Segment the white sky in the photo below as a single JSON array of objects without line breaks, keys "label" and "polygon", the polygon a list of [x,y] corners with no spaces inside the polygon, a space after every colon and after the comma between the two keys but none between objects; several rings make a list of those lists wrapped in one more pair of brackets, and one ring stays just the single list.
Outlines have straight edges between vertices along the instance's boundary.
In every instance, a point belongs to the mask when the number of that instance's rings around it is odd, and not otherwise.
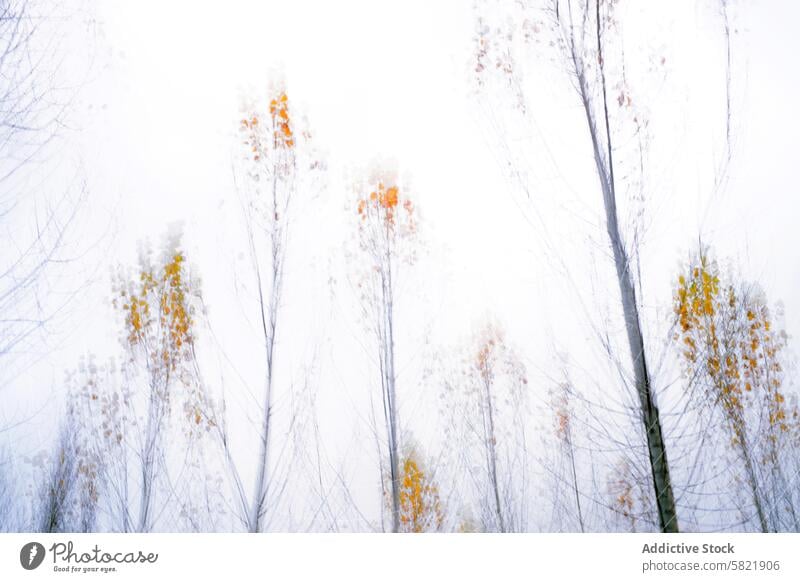
[{"label": "white sky", "polygon": [[[469,1],[404,1],[183,2],[98,0],[97,16],[102,32],[97,69],[80,102],[76,139],[87,175],[92,217],[114,226],[96,283],[78,312],[88,314],[68,344],[20,381],[15,393],[36,410],[42,394],[57,394],[61,375],[82,352],[113,353],[116,337],[107,306],[95,307],[107,294],[106,264],[132,263],[138,241],[148,237],[157,243],[171,222],[183,221],[189,255],[202,277],[212,323],[225,347],[247,376],[258,372],[245,363],[253,347],[235,323],[239,308],[233,299],[232,265],[237,265],[236,235],[222,228],[235,222],[237,207],[230,162],[237,155],[239,107],[243,95],[264,99],[269,82],[283,75],[294,110],[304,113],[329,166],[328,186],[307,221],[297,224],[298,254],[293,291],[319,302],[309,313],[289,296],[290,313],[298,314],[287,341],[299,366],[311,342],[304,332],[319,326],[336,348],[323,341],[326,402],[331,415],[340,415],[336,397],[343,390],[355,401],[364,396],[370,368],[340,374],[341,356],[359,354],[352,346],[358,326],[346,311],[319,325],[338,309],[327,304],[327,267],[335,262],[347,238],[346,206],[352,199],[347,177],[376,158],[393,159],[409,179],[420,210],[429,257],[420,267],[421,310],[412,320],[431,324],[433,345],[458,345],[482,319],[491,315],[503,323],[538,378],[551,373],[552,347],[582,355],[588,333],[576,326],[581,317],[562,297],[567,281],[558,281],[538,237],[519,210],[520,194],[505,176],[491,134],[470,88],[473,15]],[[654,318],[665,316],[677,267],[701,229],[721,258],[731,257],[747,276],[761,281],[771,300],[784,300],[788,333],[800,337],[800,274],[797,188],[799,67],[800,39],[795,30],[800,10],[795,2],[734,2],[734,148],[730,182],[707,216],[711,166],[720,154],[723,113],[723,41],[715,1],[684,1],[630,7],[631,54],[668,55],[663,80],[646,84],[654,139],[646,205],[649,227],[644,249],[648,314]],[[537,133],[517,128],[534,181],[534,202],[574,270],[573,279],[591,299],[590,284],[605,281],[591,271],[602,270],[603,226],[582,114],[557,67],[545,62],[525,71],[537,109],[532,113]],[[417,399],[403,412],[436,419]],[[600,287],[600,312],[617,297]],[[40,416],[43,444],[52,415]],[[409,344],[422,340],[417,329],[406,329]],[[406,347],[407,361],[422,356]],[[492,96],[489,108],[504,106]]]}]

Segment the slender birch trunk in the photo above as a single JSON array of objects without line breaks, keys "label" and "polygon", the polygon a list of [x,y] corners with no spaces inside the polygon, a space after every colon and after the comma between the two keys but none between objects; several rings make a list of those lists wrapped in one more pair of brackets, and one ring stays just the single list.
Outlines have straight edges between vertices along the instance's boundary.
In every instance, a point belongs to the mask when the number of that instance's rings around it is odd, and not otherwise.
[{"label": "slender birch trunk", "polygon": [[[606,218],[607,232],[612,249],[636,390],[638,396],[642,423],[645,434],[661,532],[678,532],[678,523],[666,450],[660,417],[648,368],[640,317],[629,257],[623,242],[618,219],[612,141],[607,99],[600,6],[599,0],[595,0],[596,65],[599,71],[600,99],[599,111],[595,111],[594,98],[587,78],[584,60],[578,53],[571,21],[568,43],[572,62],[592,144],[596,169],[600,183]],[[598,115],[604,128],[598,127]],[[585,27],[588,15],[583,14]]]},{"label": "slender birch trunk", "polygon": [[487,378],[482,378],[482,382],[484,389],[485,410],[484,421],[485,425],[484,429],[486,437],[487,466],[494,499],[494,504],[495,514],[499,531],[504,533],[508,531],[506,521],[503,514],[500,490],[498,481],[496,435],[493,401],[492,403],[490,383]]},{"label": "slender birch trunk", "polygon": [[273,197],[274,219],[271,240],[272,253],[271,262],[271,278],[270,295],[268,299],[264,297],[260,270],[256,264],[261,322],[265,345],[266,371],[261,428],[259,434],[259,448],[256,481],[247,521],[249,532],[254,533],[261,531],[260,523],[267,501],[269,452],[271,431],[271,416],[274,369],[274,351],[278,311],[282,286],[283,244],[283,229],[278,220],[278,193],[277,170],[273,170]]},{"label": "slender birch trunk", "polygon": [[399,450],[398,437],[398,414],[396,396],[396,384],[394,342],[394,313],[391,244],[386,244],[386,273],[383,278],[383,298],[385,318],[385,336],[384,351],[386,382],[386,392],[389,447],[390,474],[392,489],[392,532],[397,533],[400,529],[400,500],[399,496],[400,484]]}]

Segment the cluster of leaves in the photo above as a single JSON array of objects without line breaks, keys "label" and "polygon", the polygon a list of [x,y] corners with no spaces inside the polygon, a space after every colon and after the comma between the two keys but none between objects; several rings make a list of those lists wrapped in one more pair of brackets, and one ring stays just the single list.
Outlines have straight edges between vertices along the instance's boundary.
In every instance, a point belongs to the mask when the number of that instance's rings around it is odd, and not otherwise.
[{"label": "cluster of leaves", "polygon": [[553,395],[553,406],[555,418],[555,432],[556,436],[560,442],[569,444],[571,437],[572,411],[569,397],[571,388],[570,383],[562,383],[558,392]]},{"label": "cluster of leaves", "polygon": [[400,191],[397,185],[386,186],[383,181],[379,180],[370,193],[357,201],[357,212],[364,225],[371,224],[382,225],[388,232],[395,233],[398,227],[403,229],[401,234],[410,235],[416,231],[416,222],[414,214],[414,205],[408,197],[401,197]]},{"label": "cluster of leaves", "polygon": [[753,419],[763,411],[766,415],[769,438],[775,440],[778,434],[788,432],[786,401],[783,391],[784,376],[782,362],[782,352],[786,345],[787,336],[784,330],[775,330],[769,308],[758,290],[720,282],[719,266],[705,254],[701,254],[685,273],[679,276],[674,298],[674,310],[679,328],[674,337],[680,345],[685,375],[703,388],[706,397],[723,411],[732,434],[733,445],[741,445],[747,431],[748,411]]},{"label": "cluster of leaves", "polygon": [[246,135],[243,143],[248,149],[250,159],[256,163],[266,157],[267,149],[266,144],[271,144],[272,150],[292,150],[295,146],[295,140],[289,113],[289,105],[288,98],[285,92],[281,92],[269,102],[269,125],[265,129],[261,120],[261,114],[255,110],[251,111],[247,116],[240,121],[240,131]]},{"label": "cluster of leaves", "polygon": [[130,350],[142,349],[148,352],[154,360],[151,364],[161,367],[167,372],[175,372],[182,362],[190,357],[194,339],[192,334],[194,307],[188,302],[185,278],[184,255],[176,250],[169,253],[159,267],[154,267],[148,254],[142,255],[137,281],[126,281],[122,278],[118,283],[114,306],[124,314],[124,342]]},{"label": "cluster of leaves", "polygon": [[[107,478],[109,459],[119,459],[124,453],[124,436],[127,431],[128,417],[124,409],[129,399],[129,394],[112,389],[113,378],[116,370],[113,361],[106,365],[98,365],[92,357],[81,359],[77,370],[68,374],[67,383],[69,394],[66,421],[70,429],[74,450],[70,452],[75,460],[78,486],[77,503],[83,521],[93,514]],[[91,527],[86,527],[83,531],[91,531]]]},{"label": "cluster of leaves", "polygon": [[[678,279],[674,299],[677,330],[673,338],[681,347],[681,359],[690,390],[689,394],[699,400],[700,410],[719,411],[728,431],[732,448],[741,462],[742,475],[733,474],[738,483],[742,476],[752,498],[752,505],[762,531],[774,531],[788,527],[797,528],[796,517],[786,523],[785,515],[794,516],[795,501],[791,492],[794,488],[783,469],[796,457],[792,441],[798,415],[796,409],[791,409],[785,395],[789,387],[784,365],[787,336],[776,324],[762,292],[754,285],[724,281],[717,263],[701,252]],[[750,511],[742,517],[748,520]]]},{"label": "cluster of leaves", "polygon": [[391,322],[394,317],[396,294],[400,288],[402,268],[416,263],[419,240],[415,205],[388,171],[379,171],[371,176],[368,180],[357,185],[355,246],[357,250],[353,262],[358,265],[356,272],[356,285],[360,293],[359,301],[368,328],[375,333],[386,346],[393,341],[390,337]]},{"label": "cluster of leaves", "polygon": [[[476,20],[476,30],[473,40],[474,44],[473,61],[473,80],[475,88],[478,92],[484,92],[494,75],[502,82],[515,98],[515,105],[523,114],[526,108],[525,99],[519,79],[521,68],[518,61],[519,49],[517,45],[518,31],[515,21],[516,17],[523,16],[523,9],[515,4],[510,7],[514,15],[509,21],[495,22],[492,13],[478,13]],[[539,25],[524,17],[525,25],[523,29],[526,34],[535,27],[538,33]]]},{"label": "cluster of leaves", "polygon": [[410,533],[418,533],[436,531],[440,531],[444,520],[438,488],[434,481],[425,472],[413,451],[402,460],[402,478],[400,490],[400,522],[402,531]]},{"label": "cluster of leaves", "polygon": [[186,388],[184,408],[186,417],[197,427],[205,420],[209,428],[213,426],[212,416],[204,412],[207,404],[194,376],[195,319],[201,299],[198,281],[192,279],[188,271],[184,254],[176,245],[170,244],[158,263],[154,264],[151,251],[142,252],[139,261],[138,272],[132,277],[120,272],[115,283],[113,305],[123,316],[122,342],[128,355],[127,368],[136,371],[138,362],[142,363],[150,386],[157,394],[163,405],[168,409],[171,401],[171,388],[177,382]]},{"label": "cluster of leaves", "polygon": [[647,522],[651,519],[643,518],[643,514],[647,514],[651,505],[648,493],[649,485],[635,474],[634,467],[630,459],[623,458],[616,465],[607,482],[607,490],[611,498],[610,508],[631,532],[636,532],[640,521]]},{"label": "cluster of leaves", "polygon": [[465,373],[474,375],[484,383],[491,386],[500,378],[506,378],[509,382],[507,387],[509,391],[505,401],[512,401],[516,404],[521,403],[525,396],[525,387],[528,383],[525,367],[516,352],[506,343],[503,330],[498,326],[491,324],[486,324],[479,333],[476,340],[477,347],[472,360],[467,362]]},{"label": "cluster of leaves", "polygon": [[[461,350],[461,360],[456,370],[444,371],[453,378],[445,378],[442,397],[446,416],[451,417],[447,429],[448,436],[466,439],[466,448],[481,447],[492,437],[486,432],[491,429],[484,422],[489,416],[489,408],[494,419],[494,444],[502,448],[512,440],[519,415],[526,409],[528,402],[527,386],[528,382],[526,368],[513,347],[506,342],[503,330],[497,325],[490,323],[483,326]],[[457,434],[449,435],[454,428]],[[477,413],[477,418],[471,418]]]},{"label": "cluster of leaves", "polygon": [[635,525],[634,508],[634,498],[633,493],[634,487],[631,481],[627,464],[624,464],[621,471],[610,479],[608,484],[608,488],[613,500],[612,507],[625,519],[630,521],[632,525]]},{"label": "cluster of leaves", "polygon": [[243,135],[244,153],[240,172],[247,180],[241,184],[247,190],[246,211],[253,214],[252,218],[263,226],[270,225],[267,229],[273,236],[272,244],[281,245],[285,231],[286,220],[294,194],[299,191],[314,192],[319,190],[318,178],[325,166],[313,146],[312,137],[303,119],[297,119],[291,114],[289,97],[283,89],[276,89],[265,107],[259,102],[247,104],[244,109],[245,114],[239,124],[239,130]]},{"label": "cluster of leaves", "polygon": [[290,123],[288,100],[286,93],[281,92],[279,96],[271,100],[269,109],[273,126],[274,147],[289,149],[294,147],[294,138]]},{"label": "cluster of leaves", "polygon": [[260,122],[258,114],[254,112],[247,118],[243,118],[240,123],[240,131],[245,133],[246,137],[242,143],[247,147],[251,155],[250,158],[253,162],[257,162],[261,160],[264,149],[262,134],[260,131]]}]

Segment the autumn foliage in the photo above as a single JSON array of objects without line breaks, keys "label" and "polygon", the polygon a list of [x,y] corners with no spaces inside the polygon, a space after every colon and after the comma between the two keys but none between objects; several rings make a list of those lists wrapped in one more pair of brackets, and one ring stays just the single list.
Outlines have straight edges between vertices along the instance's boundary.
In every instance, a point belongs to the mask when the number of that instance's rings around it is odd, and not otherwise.
[{"label": "autumn foliage", "polygon": [[161,369],[165,375],[178,372],[181,364],[190,358],[194,340],[193,331],[195,308],[191,300],[185,267],[185,259],[182,251],[174,250],[165,255],[160,266],[153,266],[149,257],[143,256],[140,261],[139,272],[134,280],[119,280],[114,304],[124,316],[124,342],[132,353],[142,350],[149,356],[151,365]]},{"label": "autumn foliage", "polygon": [[720,413],[728,432],[730,444],[742,463],[744,481],[750,490],[753,506],[763,531],[773,531],[781,526],[773,516],[778,514],[775,505],[785,506],[788,483],[782,467],[784,453],[790,445],[791,422],[796,416],[796,410],[789,411],[785,393],[784,352],[787,342],[787,333],[777,328],[764,296],[757,286],[724,281],[718,265],[703,251],[688,266],[683,275],[679,275],[674,295],[674,307],[677,329],[673,339],[679,344],[684,373],[691,394],[701,406]]},{"label": "autumn foliage", "polygon": [[648,522],[654,518],[648,515],[652,502],[649,496],[649,489],[646,482],[635,474],[635,466],[627,457],[619,460],[613,468],[607,483],[607,490],[610,497],[610,507],[615,513],[618,520],[631,532],[636,532],[641,527],[648,528]]},{"label": "autumn foliage", "polygon": [[292,150],[295,146],[295,140],[289,113],[289,105],[288,98],[285,92],[281,92],[269,102],[269,127],[264,128],[259,111],[255,109],[240,121],[240,130],[245,136],[244,145],[248,148],[252,161],[258,162],[266,156],[268,144],[274,150]]},{"label": "autumn foliage", "polygon": [[414,205],[410,199],[401,195],[399,187],[395,185],[386,186],[382,180],[377,182],[370,193],[357,201],[357,213],[364,223],[372,222],[383,225],[389,231],[394,231],[399,227],[403,229],[404,234],[412,234],[416,229],[416,222],[414,212]]},{"label": "autumn foliage", "polygon": [[[128,357],[123,367],[128,371],[129,377],[140,376],[144,378],[158,405],[157,409],[167,416],[176,395],[180,397],[184,416],[190,423],[187,431],[195,432],[213,427],[214,422],[206,396],[197,379],[194,365],[197,317],[200,312],[201,295],[199,282],[191,275],[184,252],[180,248],[178,240],[168,240],[164,250],[156,262],[150,250],[142,250],[136,271],[132,274],[120,269],[115,285],[113,305],[122,316],[122,342]],[[179,386],[179,394],[173,394]]]},{"label": "autumn foliage", "polygon": [[271,118],[274,144],[274,148],[290,148],[294,147],[294,138],[290,123],[288,99],[286,93],[282,92],[279,95],[271,100],[269,109]]},{"label": "autumn foliage", "polygon": [[402,477],[399,497],[400,501],[400,517],[401,531],[411,533],[418,533],[436,531],[441,530],[444,520],[438,488],[434,481],[425,472],[415,454],[411,453],[402,460]]},{"label": "autumn foliage", "polygon": [[687,376],[699,375],[704,380],[701,384],[710,400],[723,411],[732,432],[732,443],[738,446],[746,436],[747,410],[754,407],[763,406],[767,413],[768,427],[771,439],[788,430],[785,398],[782,389],[784,379],[781,357],[787,338],[785,332],[774,329],[769,307],[756,289],[737,288],[732,284],[723,284],[720,280],[719,267],[702,253],[694,264],[679,277],[674,300],[674,308],[679,329],[674,338],[681,344],[681,352]]}]

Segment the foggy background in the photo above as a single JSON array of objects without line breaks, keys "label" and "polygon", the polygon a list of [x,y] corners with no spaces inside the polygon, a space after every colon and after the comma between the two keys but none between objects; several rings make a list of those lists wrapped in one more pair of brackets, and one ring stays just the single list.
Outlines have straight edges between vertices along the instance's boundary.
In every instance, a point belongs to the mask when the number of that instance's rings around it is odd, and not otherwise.
[{"label": "foggy background", "polygon": [[[347,249],[354,235],[355,177],[377,162],[397,167],[420,214],[421,259],[402,282],[398,351],[401,416],[409,431],[433,455],[441,445],[439,389],[425,374],[440,353],[462,344],[487,320],[499,322],[528,369],[532,426],[550,426],[537,412],[557,380],[565,357],[574,367],[573,381],[607,401],[625,404],[629,399],[606,380],[615,374],[602,359],[586,314],[615,334],[623,328],[610,314],[619,299],[605,237],[605,223],[582,112],[559,63],[542,59],[524,71],[532,124],[517,122],[505,94],[477,96],[473,82],[474,14],[468,2],[300,1],[294,2],[149,2],[96,1],[66,21],[64,75],[80,85],[62,140],[41,171],[55,184],[79,176],[86,186],[79,229],[69,235],[77,257],[52,285],[79,292],[54,325],[51,343],[29,348],[33,357],[0,391],[0,438],[19,460],[50,449],[64,404],[64,375],[84,354],[119,358],[119,323],[110,304],[110,272],[117,265],[135,265],[138,245],[148,241],[158,250],[167,231],[181,229],[186,257],[201,280],[208,321],[197,332],[208,383],[226,390],[233,419],[247,420],[261,385],[260,352],[252,308],[233,167],[242,152],[238,127],[244,101],[268,101],[270,85],[284,81],[294,116],[304,116],[327,168],[322,190],[295,210],[279,349],[287,360],[278,370],[279,406],[288,405],[289,389],[314,384],[321,437],[331,464],[345,477],[363,513],[375,517],[381,512],[367,409],[375,381],[374,355],[361,339],[362,328],[352,294]],[[717,2],[624,3],[627,33],[640,70],[628,73],[647,80],[640,95],[651,134],[644,200],[620,208],[624,218],[642,210],[641,257],[645,328],[668,348],[674,283],[682,263],[702,238],[724,265],[728,260],[747,279],[758,281],[771,302],[783,301],[791,355],[796,356],[800,323],[796,167],[800,124],[794,110],[800,94],[796,61],[800,40],[794,28],[800,9],[792,2],[735,2],[732,41],[732,155],[725,183],[714,189],[725,141],[724,45]],[[497,145],[496,123],[511,129],[505,138],[523,159],[530,192],[522,193]],[[243,427],[238,436],[243,457],[255,449]]]}]

